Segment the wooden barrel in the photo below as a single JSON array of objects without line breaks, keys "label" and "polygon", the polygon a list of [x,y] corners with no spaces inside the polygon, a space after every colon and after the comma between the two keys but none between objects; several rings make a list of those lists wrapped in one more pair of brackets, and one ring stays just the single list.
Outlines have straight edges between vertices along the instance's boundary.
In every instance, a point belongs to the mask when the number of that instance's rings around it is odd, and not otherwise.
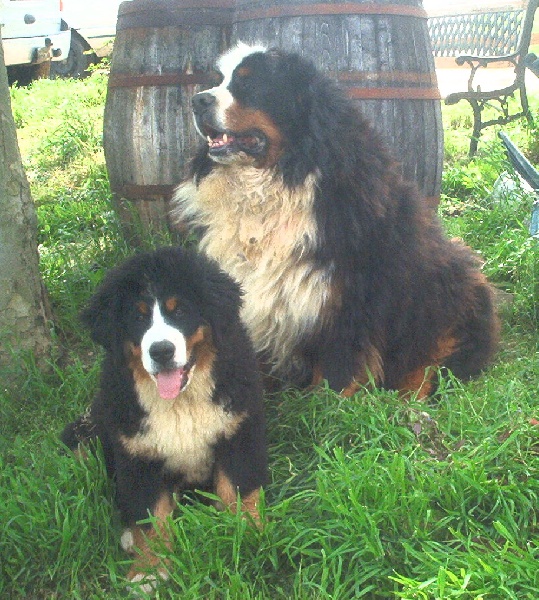
[{"label": "wooden barrel", "polygon": [[260,42],[296,52],[312,59],[318,67],[335,77],[348,91],[385,139],[402,167],[405,177],[416,182],[428,201],[436,206],[439,200],[443,154],[443,134],[440,99],[427,24],[427,15],[420,0],[350,0],[343,2],[319,2],[311,0],[237,0],[232,36],[233,41]]},{"label": "wooden barrel", "polygon": [[132,243],[139,244],[149,232],[163,232],[169,229],[168,205],[173,189],[184,177],[186,165],[199,142],[194,127],[190,100],[194,93],[215,85],[215,61],[218,55],[228,47],[234,0],[134,0],[120,4],[104,117],[104,151],[115,208]]}]

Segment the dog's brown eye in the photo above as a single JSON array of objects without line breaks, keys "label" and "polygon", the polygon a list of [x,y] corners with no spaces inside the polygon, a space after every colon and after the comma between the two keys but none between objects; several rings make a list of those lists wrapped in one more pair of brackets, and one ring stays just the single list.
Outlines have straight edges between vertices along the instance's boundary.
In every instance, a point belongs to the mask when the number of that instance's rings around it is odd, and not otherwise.
[{"label": "dog's brown eye", "polygon": [[137,314],[137,320],[142,321],[147,319],[150,315],[150,309],[149,305],[145,302],[141,301],[136,304]]}]

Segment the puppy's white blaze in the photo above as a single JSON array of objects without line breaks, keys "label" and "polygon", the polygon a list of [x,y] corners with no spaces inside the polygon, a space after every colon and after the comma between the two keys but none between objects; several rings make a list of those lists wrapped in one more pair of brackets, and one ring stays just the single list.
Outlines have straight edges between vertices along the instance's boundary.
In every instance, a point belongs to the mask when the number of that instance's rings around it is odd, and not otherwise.
[{"label": "puppy's white blaze", "polygon": [[181,367],[185,365],[187,361],[187,347],[185,338],[180,331],[166,322],[158,303],[159,302],[155,302],[152,312],[152,322],[150,327],[143,336],[141,343],[142,359],[142,363],[147,372],[152,375],[156,373],[159,369],[150,356],[150,348],[153,343],[165,341],[171,342],[175,347],[175,353],[173,359],[175,367]]}]

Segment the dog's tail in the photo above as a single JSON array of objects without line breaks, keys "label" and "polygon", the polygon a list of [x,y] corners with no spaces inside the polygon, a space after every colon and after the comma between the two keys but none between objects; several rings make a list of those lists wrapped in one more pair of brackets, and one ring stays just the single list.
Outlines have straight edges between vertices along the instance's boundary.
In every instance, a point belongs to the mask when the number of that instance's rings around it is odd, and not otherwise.
[{"label": "dog's tail", "polygon": [[493,287],[492,289],[483,277],[475,288],[475,296],[473,305],[469,308],[467,317],[462,328],[458,350],[444,363],[458,378],[465,380],[478,376],[491,361],[498,347],[500,331],[500,325]]},{"label": "dog's tail", "polygon": [[96,425],[92,419],[90,408],[73,422],[66,425],[60,437],[61,441],[70,449],[74,451],[81,445],[88,445],[97,440],[98,436]]}]

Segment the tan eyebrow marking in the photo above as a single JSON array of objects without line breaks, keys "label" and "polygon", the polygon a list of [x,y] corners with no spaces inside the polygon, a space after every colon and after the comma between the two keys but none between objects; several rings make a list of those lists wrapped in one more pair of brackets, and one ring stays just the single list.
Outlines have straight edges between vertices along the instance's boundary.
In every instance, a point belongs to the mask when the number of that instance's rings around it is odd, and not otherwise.
[{"label": "tan eyebrow marking", "polygon": [[167,311],[172,312],[177,308],[178,302],[177,298],[173,296],[172,296],[165,301],[165,307]]},{"label": "tan eyebrow marking", "polygon": [[237,74],[242,77],[250,75],[252,71],[251,70],[249,67],[243,66],[244,67],[240,67],[237,71]]},{"label": "tan eyebrow marking", "polygon": [[145,302],[144,301],[141,301],[137,302],[136,307],[140,314],[146,315],[150,314],[150,309],[149,305]]}]

